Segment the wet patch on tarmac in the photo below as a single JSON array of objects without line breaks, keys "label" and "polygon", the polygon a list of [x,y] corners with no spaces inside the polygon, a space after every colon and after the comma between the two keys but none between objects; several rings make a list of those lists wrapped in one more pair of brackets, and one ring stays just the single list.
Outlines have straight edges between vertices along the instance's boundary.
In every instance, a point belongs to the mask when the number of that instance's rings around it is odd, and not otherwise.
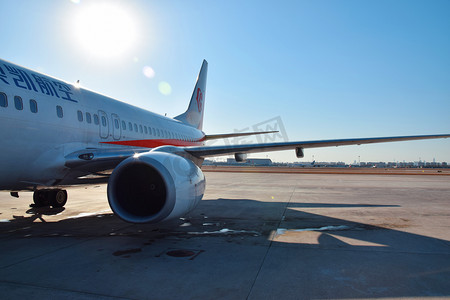
[{"label": "wet patch on tarmac", "polygon": [[[189,260],[193,260],[197,257],[202,253],[206,251],[202,250],[199,250],[181,249],[170,249],[164,252],[167,256],[178,258],[186,258]],[[159,257],[163,254],[160,254],[155,257]]]},{"label": "wet patch on tarmac", "polygon": [[130,257],[129,254],[132,254],[142,252],[142,249],[140,248],[132,248],[134,249],[129,249],[116,251],[112,254],[115,256],[121,256],[126,258]]}]

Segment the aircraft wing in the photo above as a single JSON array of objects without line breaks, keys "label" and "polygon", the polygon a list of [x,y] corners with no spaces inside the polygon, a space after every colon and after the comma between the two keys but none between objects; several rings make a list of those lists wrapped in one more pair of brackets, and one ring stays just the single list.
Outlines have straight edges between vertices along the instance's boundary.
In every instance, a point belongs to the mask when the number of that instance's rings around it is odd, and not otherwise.
[{"label": "aircraft wing", "polygon": [[237,153],[250,153],[274,151],[294,149],[300,151],[304,148],[313,148],[350,145],[356,145],[376,143],[401,141],[418,140],[429,139],[446,138],[450,137],[450,134],[443,134],[439,135],[427,135],[407,136],[385,137],[363,138],[343,139],[325,140],[286,142],[271,143],[249,144],[228,145],[218,146],[202,146],[186,147],[185,151],[196,157],[205,157],[225,155]]},{"label": "aircraft wing", "polygon": [[[322,140],[288,142],[232,145],[179,147],[180,150],[183,150],[195,157],[200,158],[241,153],[252,153],[295,149],[298,157],[303,157],[303,148],[313,148],[352,145],[356,145],[387,142],[429,139],[448,138],[450,134],[443,134],[441,135],[429,135],[407,136],[365,138]],[[128,157],[150,151],[152,149],[146,148],[113,148],[109,149],[100,148],[96,149],[85,149],[74,152],[66,156],[65,166],[73,171],[69,177],[77,177],[113,169],[122,161]],[[96,174],[102,176],[106,174]]]}]

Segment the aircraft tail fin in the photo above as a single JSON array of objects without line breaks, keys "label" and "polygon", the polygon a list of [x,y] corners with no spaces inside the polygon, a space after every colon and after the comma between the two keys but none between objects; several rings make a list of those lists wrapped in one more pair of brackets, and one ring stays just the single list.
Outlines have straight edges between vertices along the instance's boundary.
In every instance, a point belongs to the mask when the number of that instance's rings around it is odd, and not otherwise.
[{"label": "aircraft tail fin", "polygon": [[198,76],[196,84],[188,107],[186,111],[182,114],[173,118],[182,122],[198,129],[202,131],[203,122],[204,108],[206,93],[206,88],[207,74],[208,64],[206,60],[204,60]]}]

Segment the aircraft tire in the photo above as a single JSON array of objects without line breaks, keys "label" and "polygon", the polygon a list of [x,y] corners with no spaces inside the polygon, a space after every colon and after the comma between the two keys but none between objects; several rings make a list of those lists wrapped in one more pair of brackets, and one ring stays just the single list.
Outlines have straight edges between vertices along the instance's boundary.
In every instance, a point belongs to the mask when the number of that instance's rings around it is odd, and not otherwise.
[{"label": "aircraft tire", "polygon": [[68,197],[67,191],[58,189],[59,190],[54,190],[50,191],[50,205],[54,208],[58,208],[62,207],[66,204]]},{"label": "aircraft tire", "polygon": [[34,190],[33,197],[34,207],[42,207],[49,206],[50,204],[49,194],[47,190],[36,190],[35,192]]}]

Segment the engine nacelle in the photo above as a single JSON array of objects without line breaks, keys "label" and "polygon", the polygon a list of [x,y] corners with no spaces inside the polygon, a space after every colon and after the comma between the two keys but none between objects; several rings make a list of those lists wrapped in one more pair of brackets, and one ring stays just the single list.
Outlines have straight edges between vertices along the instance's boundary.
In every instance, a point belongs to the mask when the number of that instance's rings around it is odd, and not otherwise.
[{"label": "engine nacelle", "polygon": [[157,151],[153,151],[131,157],[125,160],[116,167],[110,177],[107,191],[109,204],[114,213],[125,221],[135,223],[155,223],[183,216],[195,207],[202,198],[205,190],[205,178],[200,168],[189,159],[172,153]]}]

